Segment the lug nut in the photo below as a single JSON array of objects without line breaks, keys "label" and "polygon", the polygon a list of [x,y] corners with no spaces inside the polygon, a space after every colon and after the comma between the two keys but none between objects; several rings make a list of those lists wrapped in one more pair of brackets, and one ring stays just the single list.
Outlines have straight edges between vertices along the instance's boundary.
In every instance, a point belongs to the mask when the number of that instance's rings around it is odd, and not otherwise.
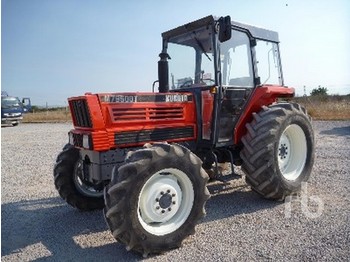
[{"label": "lug nut", "polygon": [[167,193],[170,193],[170,190],[168,188]]},{"label": "lug nut", "polygon": [[168,211],[171,211],[171,208],[169,206]]},{"label": "lug nut", "polygon": [[165,210],[162,210],[161,213],[165,213]]},{"label": "lug nut", "polygon": [[156,209],[159,210],[160,208],[160,206],[157,206]]}]

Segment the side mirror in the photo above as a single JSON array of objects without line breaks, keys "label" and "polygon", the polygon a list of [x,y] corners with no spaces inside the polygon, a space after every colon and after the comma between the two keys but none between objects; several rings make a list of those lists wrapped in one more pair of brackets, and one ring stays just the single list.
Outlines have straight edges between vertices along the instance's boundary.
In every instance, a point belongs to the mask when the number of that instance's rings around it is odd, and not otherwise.
[{"label": "side mirror", "polygon": [[222,17],[218,20],[219,24],[219,41],[222,42],[228,41],[231,37],[232,33],[231,28],[231,20],[230,16],[225,16],[227,17]]},{"label": "side mirror", "polygon": [[22,99],[23,109],[23,113],[26,113],[31,111],[32,109],[31,102],[30,98],[24,98]]}]

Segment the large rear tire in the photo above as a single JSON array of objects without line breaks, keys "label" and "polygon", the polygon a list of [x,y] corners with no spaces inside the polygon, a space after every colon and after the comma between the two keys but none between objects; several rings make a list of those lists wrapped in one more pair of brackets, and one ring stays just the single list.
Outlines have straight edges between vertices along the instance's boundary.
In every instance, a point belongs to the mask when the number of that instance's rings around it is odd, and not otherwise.
[{"label": "large rear tire", "polygon": [[242,169],[246,175],[246,180],[253,190],[257,192],[266,198],[271,199],[283,200],[286,196],[291,194],[300,190],[302,182],[307,181],[311,172],[314,160],[314,135],[311,123],[311,119],[304,108],[297,104],[285,103],[279,103],[268,107],[264,106],[261,112],[253,114],[253,121],[247,124],[247,134],[241,139],[244,146],[240,154],[243,161],[242,165]]},{"label": "large rear tire", "polygon": [[54,169],[54,180],[55,186],[61,196],[67,203],[76,208],[83,211],[88,211],[97,209],[101,209],[104,207],[103,188],[101,185],[98,186],[91,184],[83,179],[82,172],[83,172],[82,163],[79,158],[79,150],[68,143],[63,149],[63,151],[58,155]]},{"label": "large rear tire", "polygon": [[206,187],[208,176],[202,168],[202,163],[200,159],[187,149],[178,145],[158,144],[146,145],[147,148],[131,152],[126,159],[126,163],[113,173],[112,181],[105,190],[105,206],[104,210],[106,221],[115,238],[120,242],[126,245],[127,250],[134,250],[146,256],[151,253],[160,253],[180,246],[182,241],[189,235],[194,233],[197,221],[205,214],[204,205],[209,197],[209,193]]}]

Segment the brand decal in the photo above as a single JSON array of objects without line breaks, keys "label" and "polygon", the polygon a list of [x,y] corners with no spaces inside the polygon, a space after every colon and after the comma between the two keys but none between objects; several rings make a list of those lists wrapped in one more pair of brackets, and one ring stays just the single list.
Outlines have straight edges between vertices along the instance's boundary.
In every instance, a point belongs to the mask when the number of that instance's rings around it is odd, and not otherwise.
[{"label": "brand decal", "polygon": [[187,102],[188,100],[188,95],[178,94],[172,94],[170,95],[166,95],[166,97],[165,101],[168,102]]},{"label": "brand decal", "polygon": [[147,94],[141,95],[119,95],[112,94],[108,95],[100,95],[100,98],[101,102],[114,103],[135,103],[140,102],[138,103],[147,102],[163,102],[172,103],[187,102],[192,101],[192,95],[184,94],[163,94],[145,95]]}]

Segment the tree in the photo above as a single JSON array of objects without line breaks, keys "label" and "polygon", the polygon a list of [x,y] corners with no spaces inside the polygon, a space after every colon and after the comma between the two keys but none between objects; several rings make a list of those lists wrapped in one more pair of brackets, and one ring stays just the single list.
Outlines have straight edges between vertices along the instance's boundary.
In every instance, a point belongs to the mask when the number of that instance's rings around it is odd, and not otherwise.
[{"label": "tree", "polygon": [[311,92],[311,96],[328,96],[328,89],[325,87],[321,87],[319,84],[318,88],[314,88]]}]

